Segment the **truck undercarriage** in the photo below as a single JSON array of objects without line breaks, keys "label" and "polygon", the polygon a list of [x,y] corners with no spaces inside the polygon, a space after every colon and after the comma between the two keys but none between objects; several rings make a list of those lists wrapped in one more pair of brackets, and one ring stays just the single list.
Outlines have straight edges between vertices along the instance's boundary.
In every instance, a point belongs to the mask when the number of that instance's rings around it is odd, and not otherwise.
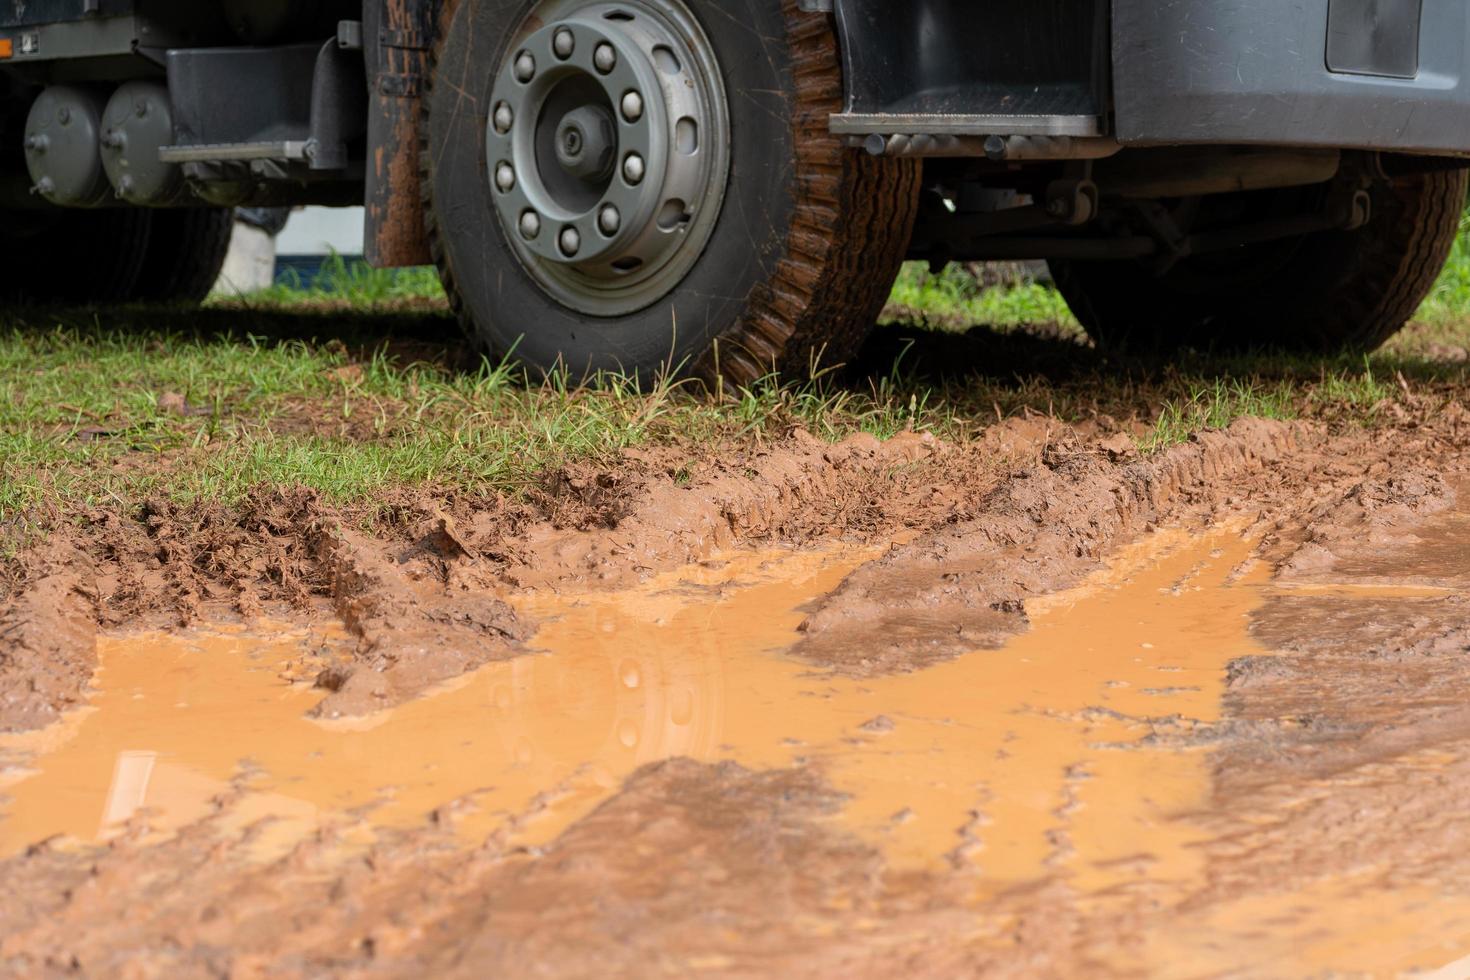
[{"label": "truck undercarriage", "polygon": [[[1078,316],[1099,341],[1198,344],[1278,343],[1319,349],[1378,344],[1403,323],[1442,262],[1463,204],[1470,139],[1470,17],[1462,5],[1395,0],[1155,4],[1152,0],[920,0],[902,5],[878,0],[365,0],[9,0],[0,11],[0,206],[6,210],[12,296],[87,299],[198,294],[232,206],[366,203],[368,259],[379,266],[437,263],[458,313],[488,349],[574,370],[667,368],[744,380],[850,354],[902,260],[1048,259]],[[95,254],[90,281],[37,266],[81,237]]]}]

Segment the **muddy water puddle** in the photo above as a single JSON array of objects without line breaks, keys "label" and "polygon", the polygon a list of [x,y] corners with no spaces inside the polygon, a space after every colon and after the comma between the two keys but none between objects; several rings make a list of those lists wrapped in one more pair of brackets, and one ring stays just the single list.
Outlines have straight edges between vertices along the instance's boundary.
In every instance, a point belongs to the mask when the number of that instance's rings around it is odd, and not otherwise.
[{"label": "muddy water puddle", "polygon": [[[543,843],[614,792],[637,766],[671,757],[732,761],[757,769],[812,763],[851,798],[841,822],[883,845],[891,863],[910,868],[973,864],[994,887],[1066,866],[1098,885],[1148,869],[1188,875],[1190,830],[1168,817],[1203,802],[1206,776],[1197,753],[1130,753],[1111,748],[1146,736],[1150,718],[1178,714],[1207,723],[1216,715],[1224,662],[1255,651],[1244,632],[1254,593],[1234,582],[1249,545],[1227,535],[1178,549],[1149,568],[1152,548],[1126,558],[1080,590],[1033,603],[1034,629],[1006,646],[911,676],[861,681],[833,678],[781,656],[801,622],[803,604],[832,590],[864,554],[759,555],[665,577],[633,593],[528,601],[526,611],[547,624],[534,642],[540,653],[488,667],[450,689],[379,716],[325,723],[305,717],[320,693],[282,679],[303,646],[331,639],[302,632],[222,631],[104,639],[97,692],[86,714],[36,739],[37,757],[13,775],[0,843],[8,852],[59,833],[81,841],[106,839],[138,819],[159,834],[223,811],[234,829],[248,816],[273,818],[267,839],[282,846],[326,819],[361,819],[366,828],[409,827],[452,804],[467,838],[502,830],[524,845]],[[1073,828],[1064,814],[1084,807],[1101,818]]]},{"label": "muddy water puddle", "polygon": [[[1033,881],[1060,880],[1096,906],[1143,886],[1179,900],[1207,875],[1203,814],[1213,806],[1209,751],[1186,734],[1219,720],[1226,666],[1237,657],[1265,654],[1247,630],[1251,614],[1275,586],[1239,532],[1225,529],[1199,539],[1162,531],[1075,590],[1027,603],[1032,628],[1006,645],[911,675],[861,680],[830,676],[785,657],[808,603],[834,589],[869,552],[748,555],[666,576],[628,593],[535,598],[522,606],[543,625],[532,655],[487,667],[433,695],[379,716],[330,723],[305,717],[321,693],[287,679],[304,646],[333,642],[333,635],[273,627],[103,639],[92,706],[40,735],[1,739],[0,857],[59,835],[75,846],[128,833],[147,841],[206,819],[258,861],[275,858],[326,825],[344,831],[345,851],[434,818],[454,825],[468,845],[491,835],[534,850],[617,793],[625,778],[645,764],[676,757],[739,763],[752,769],[812,765],[848,800],[831,825],[879,847],[891,868],[958,877],[977,906]],[[1365,955],[1352,922],[1289,914],[1301,905],[1275,895],[1258,906],[1238,903],[1201,927],[1224,946],[1249,936],[1265,914],[1281,936],[1309,929],[1316,942],[1297,957],[1311,967],[1361,967]],[[1415,897],[1402,907],[1379,896],[1354,894],[1401,946],[1394,968],[1444,963],[1470,946],[1438,951],[1430,964],[1414,960]],[[1209,954],[1203,946],[1165,935],[1152,944],[1159,958]],[[1407,600],[1435,590],[1405,590]]]}]

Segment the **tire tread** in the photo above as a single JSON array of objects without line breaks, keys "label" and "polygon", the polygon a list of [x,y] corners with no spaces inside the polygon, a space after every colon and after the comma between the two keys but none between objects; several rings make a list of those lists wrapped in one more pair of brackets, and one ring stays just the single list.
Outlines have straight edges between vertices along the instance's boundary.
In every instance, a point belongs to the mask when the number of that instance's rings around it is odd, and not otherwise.
[{"label": "tire tread", "polygon": [[[794,138],[793,212],[774,274],[751,293],[744,315],[696,360],[690,372],[712,383],[718,378],[740,387],[774,373],[796,376],[817,366],[830,367],[853,356],[876,321],[905,255],[918,207],[921,171],[918,161],[874,158],[850,149],[828,131],[828,115],[839,110],[843,84],[833,16],[801,11],[796,0],[781,0],[794,90],[789,94]],[[434,160],[427,115],[446,37],[440,36],[431,55],[424,121],[420,125],[420,189],[429,248],[453,312],[469,336],[478,335],[436,212]]]}]

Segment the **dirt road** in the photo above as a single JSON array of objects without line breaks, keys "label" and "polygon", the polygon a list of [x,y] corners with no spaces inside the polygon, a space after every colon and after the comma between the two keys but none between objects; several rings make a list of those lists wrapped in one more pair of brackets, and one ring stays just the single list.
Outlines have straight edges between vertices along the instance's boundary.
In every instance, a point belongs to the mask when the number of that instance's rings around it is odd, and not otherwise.
[{"label": "dirt road", "polygon": [[1126,440],[1037,420],[1002,423],[963,449],[919,434],[829,446],[802,434],[688,474],[657,452],[630,454],[622,470],[566,472],[553,515],[431,502],[407,506],[396,538],[370,539],[309,495],[263,495],[242,513],[183,517],[159,503],[140,526],[99,518],[28,554],[26,582],[0,614],[0,968],[14,975],[245,976],[269,975],[1292,976],[1470,974],[1470,601],[1470,414],[1455,404],[1373,429],[1247,420],[1146,458]]}]

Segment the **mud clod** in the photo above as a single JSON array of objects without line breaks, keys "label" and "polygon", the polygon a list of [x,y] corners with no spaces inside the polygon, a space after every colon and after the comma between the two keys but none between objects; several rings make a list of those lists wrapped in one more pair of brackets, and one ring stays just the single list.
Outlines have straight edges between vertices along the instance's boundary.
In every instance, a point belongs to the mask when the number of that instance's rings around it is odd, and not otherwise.
[{"label": "mud clod", "polygon": [[[389,708],[490,662],[515,656],[534,629],[486,587],[476,588],[459,576],[426,576],[424,568],[400,564],[383,555],[377,543],[354,531],[323,532],[318,548],[322,562],[332,569],[334,607],[358,643],[351,663],[327,668],[319,676],[317,685],[332,692],[312,713],[323,718],[358,715]],[[452,535],[443,516],[436,519],[438,535]]]}]

